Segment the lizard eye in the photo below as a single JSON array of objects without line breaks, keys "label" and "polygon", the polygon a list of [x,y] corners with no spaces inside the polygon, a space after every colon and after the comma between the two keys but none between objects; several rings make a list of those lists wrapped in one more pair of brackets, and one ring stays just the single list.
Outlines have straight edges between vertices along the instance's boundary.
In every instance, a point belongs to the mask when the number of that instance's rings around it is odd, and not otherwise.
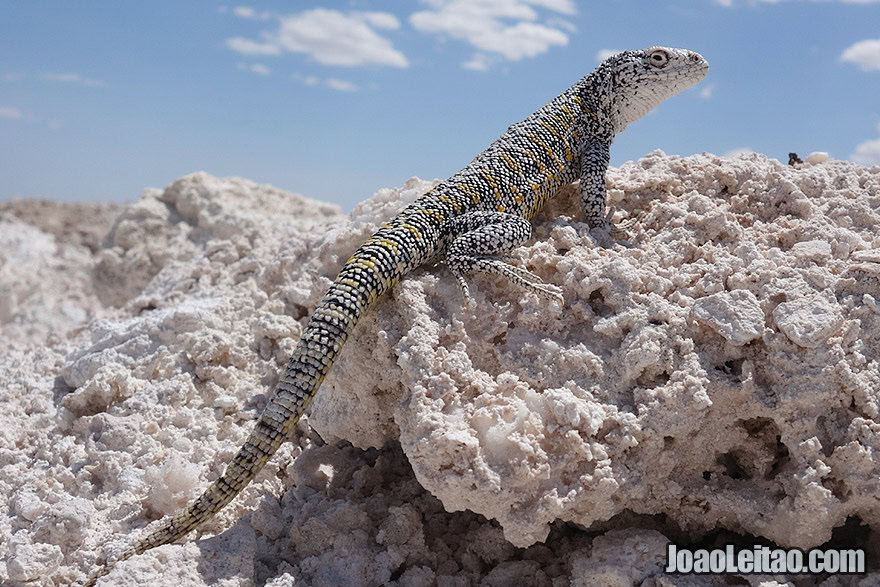
[{"label": "lizard eye", "polygon": [[659,50],[652,51],[648,56],[650,64],[656,67],[662,67],[666,65],[669,59],[669,55],[666,51],[658,49]]}]

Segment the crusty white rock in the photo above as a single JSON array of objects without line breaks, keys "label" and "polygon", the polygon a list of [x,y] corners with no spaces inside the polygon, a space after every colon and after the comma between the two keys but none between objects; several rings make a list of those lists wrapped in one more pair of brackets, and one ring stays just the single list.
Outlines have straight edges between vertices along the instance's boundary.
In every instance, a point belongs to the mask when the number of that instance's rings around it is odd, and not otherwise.
[{"label": "crusty white rock", "polygon": [[[609,196],[625,216],[637,218],[630,247],[598,248],[577,220],[573,191],[560,195],[536,223],[533,243],[518,250],[522,264],[565,291],[566,307],[557,307],[494,279],[478,278],[470,289],[476,303],[466,311],[455,282],[442,266],[422,268],[406,279],[361,322],[327,379],[301,432],[207,529],[224,533],[191,544],[165,546],[120,564],[105,580],[135,584],[396,585],[506,583],[514,576],[535,585],[663,580],[658,560],[666,540],[697,539],[710,531],[731,531],[801,547],[819,545],[852,516],[877,527],[878,421],[880,293],[880,170],[831,160],[794,169],[754,153],[730,160],[708,155],[679,158],[657,153],[609,172]],[[17,343],[0,360],[0,536],[6,537],[0,583],[43,570],[47,585],[82,579],[97,557],[128,542],[131,531],[175,509],[213,478],[246,435],[309,312],[346,258],[376,226],[432,185],[415,179],[398,190],[383,190],[343,219],[318,206],[301,212],[318,216],[311,230],[272,209],[251,208],[238,219],[227,181],[203,175],[184,178],[164,192],[150,192],[123,214],[97,257],[111,275],[131,272],[108,297],[119,309],[88,308],[98,319],[65,341]],[[843,530],[846,545],[869,545],[874,535]],[[241,201],[269,189],[239,181]],[[175,214],[147,213],[156,203],[171,201]]]}]

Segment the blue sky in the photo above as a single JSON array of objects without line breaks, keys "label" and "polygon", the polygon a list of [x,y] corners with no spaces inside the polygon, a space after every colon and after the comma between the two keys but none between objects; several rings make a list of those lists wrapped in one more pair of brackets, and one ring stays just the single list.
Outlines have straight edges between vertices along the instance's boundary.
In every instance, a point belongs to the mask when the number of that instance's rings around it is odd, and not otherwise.
[{"label": "blue sky", "polygon": [[226,3],[206,1],[94,2],[0,0],[0,200],[16,196],[75,201],[132,201],[145,186],[161,187],[197,169],[221,176],[238,175],[350,208],[379,188],[401,185],[408,177],[443,178],[458,170],[497,136],[593,69],[604,52],[662,44],[699,50],[712,65],[702,84],[671,100],[618,136],[611,153],[614,166],[658,148],[670,154],[729,153],[748,148],[785,161],[789,152],[827,151],[837,158],[880,165],[880,0],[680,0],[575,2],[571,0],[450,0]]}]

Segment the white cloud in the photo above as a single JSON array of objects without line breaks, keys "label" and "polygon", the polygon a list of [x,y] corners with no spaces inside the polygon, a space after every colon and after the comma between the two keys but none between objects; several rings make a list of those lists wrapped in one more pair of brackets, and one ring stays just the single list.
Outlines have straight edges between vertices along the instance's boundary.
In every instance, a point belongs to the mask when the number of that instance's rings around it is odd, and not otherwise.
[{"label": "white cloud", "polygon": [[295,73],[290,75],[292,78],[307,86],[315,86],[319,84],[321,80],[317,76],[312,75],[305,76],[301,74]]},{"label": "white cloud", "polygon": [[871,140],[859,144],[849,158],[853,161],[865,165],[880,165],[880,138]]},{"label": "white cloud", "polygon": [[247,6],[238,6],[232,9],[233,14],[241,18],[256,20],[267,20],[273,17],[269,11],[257,12],[254,8]]},{"label": "white cloud", "polygon": [[715,84],[708,84],[703,86],[699,93],[699,97],[703,99],[710,99],[713,95],[715,88]]},{"label": "white cloud", "polygon": [[596,54],[596,60],[601,62],[610,57],[616,54],[621,52],[621,50],[613,49],[600,49]]},{"label": "white cloud", "polygon": [[227,48],[240,53],[248,55],[277,55],[281,53],[281,48],[270,42],[261,43],[240,37],[234,37],[225,40]]},{"label": "white cloud", "polygon": [[572,33],[578,32],[577,26],[573,23],[569,21],[559,17],[551,17],[546,20],[547,26],[554,28],[559,28],[567,30]]},{"label": "white cloud", "polygon": [[334,78],[329,78],[324,81],[324,83],[327,87],[338,91],[353,92],[358,90],[357,86],[351,82]]},{"label": "white cloud", "polygon": [[392,13],[376,12],[361,12],[355,14],[374,27],[379,28],[395,30],[400,28],[400,22]]},{"label": "white cloud", "polygon": [[476,71],[487,71],[491,63],[490,57],[484,53],[475,53],[469,60],[462,63],[461,66],[466,69],[470,69]]},{"label": "white cloud", "polygon": [[880,70],[880,39],[867,39],[855,43],[846,49],[841,55],[840,60],[854,63],[861,69],[865,71]]},{"label": "white cloud", "polygon": [[572,15],[576,14],[576,8],[575,3],[571,0],[526,0],[528,3],[541,6],[554,11],[565,14]]},{"label": "white cloud", "polygon": [[311,87],[322,86],[338,91],[347,92],[355,92],[359,90],[359,86],[349,81],[336,78],[330,78],[322,79],[313,75],[292,74],[293,79],[297,80],[304,85]]},{"label": "white cloud", "polygon": [[[855,4],[861,4],[865,5],[870,4],[880,3],[880,0],[806,0],[814,3],[823,2],[831,2],[838,1],[842,3]],[[797,0],[748,0],[745,3],[753,6],[761,3],[772,4],[786,2],[799,1]],[[726,7],[730,7],[734,5],[734,0],[713,0],[717,4]]]},{"label": "white cloud", "polygon": [[103,82],[87,78],[77,73],[70,72],[64,73],[56,73],[49,72],[41,74],[41,77],[46,80],[80,84],[87,86],[104,86]]},{"label": "white cloud", "polygon": [[317,8],[296,14],[282,16],[278,18],[280,25],[277,30],[260,32],[261,41],[235,37],[226,40],[226,44],[229,49],[246,54],[276,55],[286,52],[306,54],[319,63],[326,65],[345,66],[355,66],[373,64],[407,68],[409,64],[404,55],[393,47],[391,41],[375,32],[372,27],[389,29],[399,27],[400,23],[392,14],[379,12],[353,12],[345,13],[335,10]]},{"label": "white cloud", "polygon": [[[43,122],[38,116],[14,106],[0,106],[0,119],[10,120],[25,121],[39,123]],[[58,128],[61,124],[60,122],[53,120],[45,122],[53,129]]]},{"label": "white cloud", "polygon": [[4,106],[0,106],[0,118],[14,120],[18,120],[25,119],[26,115],[19,109],[15,107]]},{"label": "white cloud", "polygon": [[[570,37],[560,28],[558,16],[554,26],[538,23],[539,14],[532,6],[538,6],[557,13],[570,15],[576,12],[574,3],[569,0],[423,0],[431,9],[413,13],[409,19],[412,26],[419,31],[443,35],[466,42],[482,53],[495,54],[511,61],[534,57],[547,51],[553,46],[566,46]],[[474,70],[488,64],[478,53],[461,65]]]},{"label": "white cloud", "polygon": [[249,71],[256,74],[265,76],[271,74],[271,69],[265,65],[260,63],[248,64],[240,63],[236,66],[241,70]]}]

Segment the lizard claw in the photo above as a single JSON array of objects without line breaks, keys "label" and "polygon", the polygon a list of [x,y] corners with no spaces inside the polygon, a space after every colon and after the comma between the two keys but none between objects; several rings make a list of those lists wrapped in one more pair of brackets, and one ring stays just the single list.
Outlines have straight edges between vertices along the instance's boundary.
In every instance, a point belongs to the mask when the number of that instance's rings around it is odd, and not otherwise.
[{"label": "lizard claw", "polygon": [[470,311],[473,307],[473,300],[469,292],[469,288],[466,281],[465,277],[461,273],[455,272],[454,274],[459,285],[460,289],[464,302],[464,306],[467,311]]},{"label": "lizard claw", "polygon": [[616,212],[616,207],[610,206],[605,217],[605,222],[608,234],[613,240],[629,240],[632,236],[626,231],[636,225],[637,220],[633,218],[628,219],[617,225],[612,222],[612,218]]}]

